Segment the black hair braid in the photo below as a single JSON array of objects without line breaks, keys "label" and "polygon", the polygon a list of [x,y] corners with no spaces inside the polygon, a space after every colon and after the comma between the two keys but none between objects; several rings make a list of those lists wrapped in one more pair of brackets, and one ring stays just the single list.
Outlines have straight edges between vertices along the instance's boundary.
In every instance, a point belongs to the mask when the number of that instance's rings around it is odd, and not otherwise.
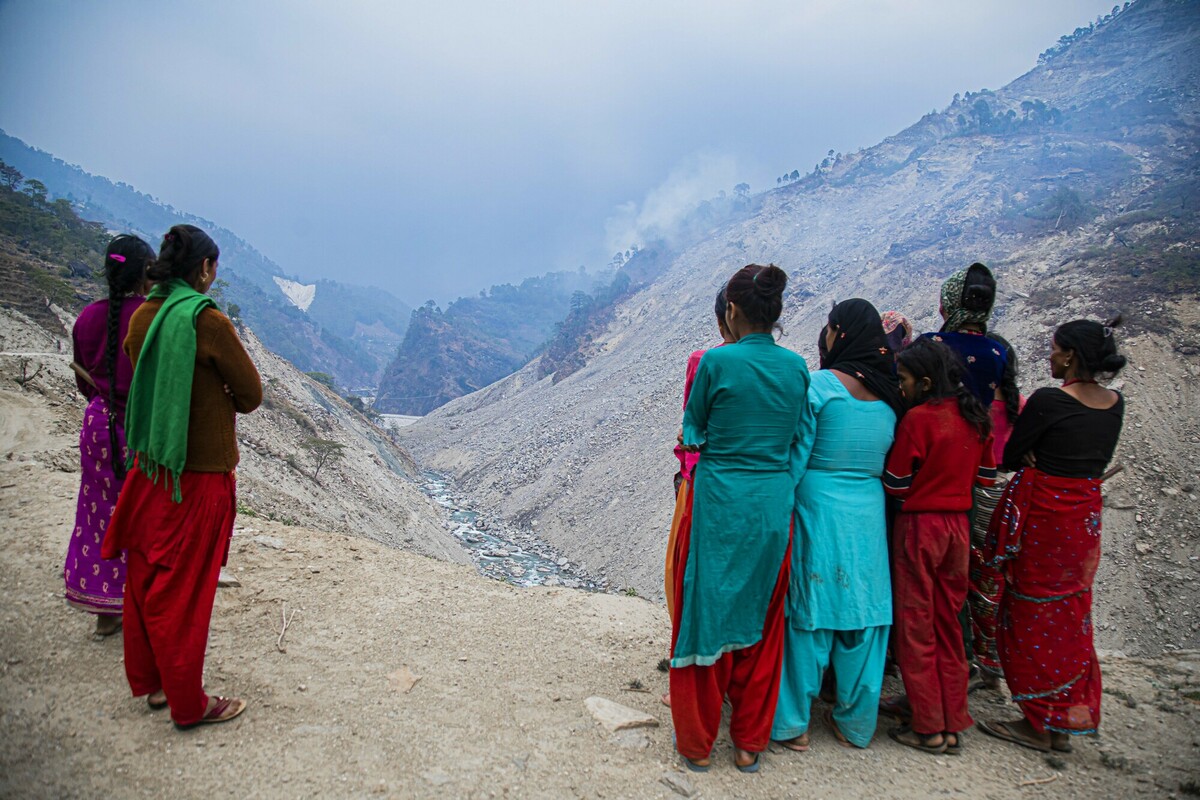
[{"label": "black hair braid", "polygon": [[1006,414],[1010,422],[1015,422],[1020,412],[1020,395],[1018,383],[1019,361],[1017,352],[1008,341],[998,334],[990,331],[986,336],[995,341],[1005,348],[1006,356],[1006,363],[1000,386],[1001,396],[1005,403]]},{"label": "black hair braid", "polygon": [[124,298],[136,290],[144,282],[147,267],[154,258],[153,250],[139,236],[121,235],[114,238],[106,249],[104,271],[108,287],[105,348],[106,373],[109,379],[108,404],[108,428],[111,466],[118,481],[123,480],[126,474],[125,460],[117,434],[117,423],[115,411],[115,400],[120,342],[120,323]]}]

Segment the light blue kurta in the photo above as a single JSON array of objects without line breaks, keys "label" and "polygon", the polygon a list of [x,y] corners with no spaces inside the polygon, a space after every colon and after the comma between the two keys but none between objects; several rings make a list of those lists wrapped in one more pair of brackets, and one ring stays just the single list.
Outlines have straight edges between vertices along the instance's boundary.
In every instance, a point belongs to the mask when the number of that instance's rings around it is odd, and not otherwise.
[{"label": "light blue kurta", "polygon": [[894,438],[895,412],[883,401],[863,401],[855,399],[831,370],[821,370],[812,376],[808,397],[815,424],[808,429],[800,449],[811,453],[796,493],[796,521],[788,611],[790,627],[803,630],[854,630],[892,624],[892,612],[884,492],[881,480],[886,456]]},{"label": "light blue kurta", "polygon": [[683,420],[684,444],[700,445],[702,454],[695,473],[690,544],[684,575],[680,626],[670,666],[713,665],[724,653],[752,646],[762,639],[767,610],[788,546],[797,480],[806,456],[800,449],[804,429],[810,426],[807,398],[809,375],[803,358],[776,343],[770,334],[750,334],[731,345],[707,351],[700,362]]},{"label": "light blue kurta", "polygon": [[893,441],[896,415],[885,402],[856,400],[831,370],[813,374],[808,396],[815,423],[807,429],[800,449],[810,454],[796,493],[796,517],[782,679],[772,738],[788,740],[808,731],[812,701],[818,696],[825,669],[832,665],[837,678],[837,700],[832,714],[840,731],[856,746],[865,747],[874,733],[892,612],[884,494],[881,479],[886,455]]}]

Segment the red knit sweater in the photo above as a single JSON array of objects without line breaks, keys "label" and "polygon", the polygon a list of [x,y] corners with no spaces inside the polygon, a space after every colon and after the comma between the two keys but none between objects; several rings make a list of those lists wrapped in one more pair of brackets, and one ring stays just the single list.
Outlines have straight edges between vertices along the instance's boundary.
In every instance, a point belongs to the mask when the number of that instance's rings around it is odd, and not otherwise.
[{"label": "red knit sweater", "polygon": [[903,500],[903,512],[950,512],[967,511],[972,507],[972,484],[991,485],[997,475],[991,434],[981,441],[977,431],[962,417],[955,398],[928,401],[909,410],[898,425],[895,441],[887,459],[884,477],[885,491]]}]

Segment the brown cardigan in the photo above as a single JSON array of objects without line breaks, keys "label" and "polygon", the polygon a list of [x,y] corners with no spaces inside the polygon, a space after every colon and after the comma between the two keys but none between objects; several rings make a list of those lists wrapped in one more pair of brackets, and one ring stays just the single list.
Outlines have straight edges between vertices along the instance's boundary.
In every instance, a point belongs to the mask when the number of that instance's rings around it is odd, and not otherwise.
[{"label": "brown cardigan", "polygon": [[[205,308],[197,318],[197,341],[196,364],[193,379],[185,470],[200,472],[231,472],[240,462],[235,430],[235,412],[248,413],[257,408],[262,400],[261,378],[229,319],[214,308]],[[162,306],[161,298],[147,301],[133,313],[123,347],[135,368],[151,322]],[[232,395],[225,393],[226,385]]]}]

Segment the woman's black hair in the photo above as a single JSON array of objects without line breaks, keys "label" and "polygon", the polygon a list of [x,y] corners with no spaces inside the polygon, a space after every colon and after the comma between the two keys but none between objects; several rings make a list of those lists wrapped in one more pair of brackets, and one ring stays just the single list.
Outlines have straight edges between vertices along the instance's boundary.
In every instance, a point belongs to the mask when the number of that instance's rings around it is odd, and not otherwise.
[{"label": "woman's black hair", "polygon": [[115,397],[120,339],[120,321],[124,298],[132,294],[144,283],[148,267],[155,259],[154,251],[146,242],[137,236],[122,234],[112,239],[106,248],[103,271],[108,290],[105,349],[106,373],[109,379],[108,410],[108,428],[112,469],[118,480],[122,480],[126,474],[125,461],[116,433]]},{"label": "woman's black hair", "polygon": [[918,380],[929,378],[931,385],[928,397],[932,399],[956,397],[961,415],[978,433],[981,441],[985,440],[991,430],[990,415],[974,394],[962,382],[964,368],[958,354],[946,345],[925,337],[919,337],[897,355],[897,362]]},{"label": "woman's black hair", "polygon": [[1019,362],[1017,352],[1005,338],[993,332],[988,332],[987,337],[995,341],[1005,348],[1006,354],[1006,362],[999,389],[1001,396],[1005,403],[1005,408],[1008,419],[1011,423],[1015,421],[1020,412],[1020,404],[1021,398],[1018,383]]},{"label": "woman's black hair", "polygon": [[1116,374],[1127,364],[1127,358],[1118,352],[1113,330],[1121,324],[1123,317],[1119,313],[1116,317],[1105,323],[1084,319],[1075,320],[1057,327],[1053,337],[1054,341],[1061,349],[1073,351],[1080,364],[1081,370],[1089,377],[1098,374]]},{"label": "woman's black hair", "polygon": [[190,281],[201,267],[206,259],[215,262],[219,257],[219,249],[214,241],[202,230],[190,224],[174,225],[164,236],[156,263],[147,273],[150,278],[156,281],[179,279]]},{"label": "woman's black hair", "polygon": [[773,328],[782,314],[783,293],[787,283],[787,275],[783,270],[772,264],[766,266],[751,264],[740,269],[729,281],[726,287],[726,297],[728,302],[736,304],[749,323],[760,328]]},{"label": "woman's black hair", "polygon": [[723,286],[716,295],[714,306],[715,316],[723,325],[728,304],[726,287]]},{"label": "woman's black hair", "polygon": [[968,268],[964,281],[961,301],[963,309],[974,312],[985,312],[990,313],[994,305],[997,283],[989,268],[981,262],[975,262]]}]

